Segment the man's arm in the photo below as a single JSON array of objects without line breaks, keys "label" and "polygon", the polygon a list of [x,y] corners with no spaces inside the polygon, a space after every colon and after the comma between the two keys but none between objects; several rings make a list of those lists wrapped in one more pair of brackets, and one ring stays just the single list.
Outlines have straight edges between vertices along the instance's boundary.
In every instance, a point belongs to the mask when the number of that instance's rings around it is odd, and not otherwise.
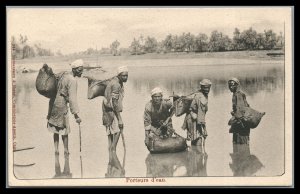
[{"label": "man's arm", "polygon": [[172,102],[171,101],[171,100],[167,100],[166,102],[168,110],[169,110],[170,115],[170,117],[175,109],[175,107],[174,107]]},{"label": "man's arm", "polygon": [[146,105],[144,112],[144,122],[145,136],[147,137],[149,135],[151,128],[151,116],[149,107]]},{"label": "man's arm", "polygon": [[249,107],[250,106],[247,101],[246,96],[243,92],[243,97],[245,104],[246,107]]},{"label": "man's arm", "polygon": [[51,116],[52,108],[53,108],[54,100],[56,98],[50,98],[49,103],[48,111],[47,120],[49,120]]},{"label": "man's arm", "polygon": [[236,94],[233,94],[232,99],[232,110],[231,115],[234,116],[236,111],[237,111],[237,98]]},{"label": "man's arm", "polygon": [[77,100],[77,84],[76,80],[72,79],[73,80],[70,80],[68,88],[69,89],[68,94],[69,92],[69,100],[70,110],[72,114],[73,114],[75,118],[77,123],[80,123],[81,121],[80,117],[78,116],[79,110]]},{"label": "man's arm", "polygon": [[197,118],[197,114],[198,110],[196,109],[198,109],[197,104],[197,99],[194,97],[191,104],[189,109],[191,117],[192,117],[192,119],[196,120]]},{"label": "man's arm", "polygon": [[124,127],[123,121],[121,115],[119,111],[114,111],[114,113],[118,121],[119,128],[121,129],[125,128]]},{"label": "man's arm", "polygon": [[120,96],[121,86],[122,85],[114,83],[116,84],[112,84],[111,91],[111,105],[113,109],[113,111],[118,121],[119,128],[122,130],[124,127],[123,121],[121,116],[122,108],[121,102],[118,100],[120,100]]}]

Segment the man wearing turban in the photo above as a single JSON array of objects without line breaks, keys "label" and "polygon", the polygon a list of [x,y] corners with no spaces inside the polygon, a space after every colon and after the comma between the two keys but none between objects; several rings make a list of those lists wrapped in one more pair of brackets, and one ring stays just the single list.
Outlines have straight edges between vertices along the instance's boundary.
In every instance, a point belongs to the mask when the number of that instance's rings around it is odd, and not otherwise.
[{"label": "man wearing turban", "polygon": [[249,105],[246,99],[246,95],[240,90],[240,83],[238,79],[236,78],[233,78],[229,79],[228,84],[229,90],[233,93],[232,98],[232,111],[231,113],[233,117],[230,120],[228,124],[231,125],[230,131],[228,132],[233,133],[233,143],[244,144],[248,144],[249,142],[250,128],[244,125],[242,119],[242,118],[244,114],[244,107],[249,107]]},{"label": "man wearing turban", "polygon": [[116,147],[121,133],[124,127],[123,122],[121,115],[123,108],[124,87],[123,85],[126,81],[127,83],[128,75],[128,70],[127,66],[122,66],[118,68],[117,72],[117,76],[113,77],[109,83],[108,83],[104,93],[104,98],[102,106],[103,114],[103,124],[106,128],[106,132],[108,137],[109,151],[116,151]]},{"label": "man wearing turban", "polygon": [[152,100],[146,104],[144,112],[144,118],[145,138],[145,142],[146,146],[148,144],[150,140],[152,140],[156,138],[166,138],[172,136],[172,135],[174,131],[172,124],[172,120],[167,118],[171,116],[173,109],[172,102],[168,99],[163,99],[163,93],[162,91],[158,86],[151,91],[151,96]]},{"label": "man wearing turban", "polygon": [[212,84],[210,80],[206,79],[203,79],[200,83],[200,90],[195,93],[194,98],[190,106],[190,112],[186,114],[186,115],[182,128],[184,129],[182,130],[187,130],[187,138],[191,140],[191,144],[194,145],[200,146],[204,146],[206,137],[207,137],[206,124],[205,117],[206,113],[208,110],[208,95],[210,91],[211,84]]},{"label": "man wearing turban", "polygon": [[57,89],[57,93],[55,97],[50,99],[47,119],[48,119],[47,127],[50,132],[54,133],[54,140],[55,154],[59,155],[59,135],[62,135],[62,138],[64,146],[64,152],[65,156],[69,156],[68,143],[68,135],[70,132],[69,120],[68,115],[68,103],[70,108],[71,113],[73,114],[75,118],[77,123],[82,122],[78,114],[79,110],[77,100],[77,82],[75,77],[81,77],[83,70],[83,60],[79,59],[70,64],[71,68],[72,68],[72,72],[62,72],[56,75],[58,82]]}]

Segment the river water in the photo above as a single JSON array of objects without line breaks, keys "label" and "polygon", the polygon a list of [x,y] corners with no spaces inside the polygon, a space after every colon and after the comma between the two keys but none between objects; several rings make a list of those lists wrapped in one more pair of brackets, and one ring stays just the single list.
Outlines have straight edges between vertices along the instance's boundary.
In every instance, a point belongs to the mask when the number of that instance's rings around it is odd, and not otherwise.
[{"label": "river water", "polygon": [[[126,155],[124,151],[121,137],[116,152],[109,157],[107,136],[102,121],[102,113],[101,106],[103,97],[99,97],[92,100],[87,100],[87,79],[78,77],[78,101],[82,120],[81,129],[81,154],[79,143],[79,128],[72,116],[70,116],[71,132],[69,136],[69,146],[70,154],[69,158],[64,158],[62,141],[60,138],[60,156],[54,155],[53,135],[46,129],[46,120],[48,105],[48,99],[38,94],[35,88],[35,80],[37,73],[17,73],[17,113],[16,148],[34,147],[34,149],[14,153],[14,163],[19,164],[36,163],[29,167],[14,167],[14,175],[20,179],[51,179],[57,174],[58,178],[63,176],[56,173],[65,171],[67,178],[143,177],[200,176],[279,176],[284,173],[284,68],[283,62],[258,64],[251,62],[240,65],[227,63],[204,65],[176,65],[176,61],[160,60],[146,65],[130,65],[129,80],[125,85],[124,109],[123,114]],[[206,141],[205,152],[196,147],[192,146],[185,152],[170,154],[150,154],[144,144],[143,112],[145,105],[150,99],[150,90],[158,85],[163,89],[165,99],[174,93],[180,95],[187,95],[198,89],[198,83],[204,78],[208,78],[213,82],[209,96],[208,111],[206,117],[208,136]],[[229,127],[227,123],[231,116],[231,94],[227,86],[227,80],[231,77],[236,77],[240,79],[242,90],[247,94],[247,100],[251,107],[266,114],[257,128],[251,130],[250,145],[232,145],[232,134],[228,133]],[[177,133],[186,137],[186,132],[181,129],[184,117],[173,117],[173,125]],[[83,73],[104,79],[111,76],[113,72],[92,71]],[[143,64],[143,60],[137,63]]]}]

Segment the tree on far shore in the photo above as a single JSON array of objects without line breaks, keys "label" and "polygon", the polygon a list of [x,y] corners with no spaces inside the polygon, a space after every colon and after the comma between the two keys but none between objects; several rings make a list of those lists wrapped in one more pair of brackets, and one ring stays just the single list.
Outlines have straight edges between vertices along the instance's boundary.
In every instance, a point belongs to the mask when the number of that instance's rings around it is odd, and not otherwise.
[{"label": "tree on far shore", "polygon": [[111,52],[113,55],[114,56],[118,55],[118,47],[120,46],[120,42],[117,40],[116,40],[113,42],[112,43],[110,46]]}]

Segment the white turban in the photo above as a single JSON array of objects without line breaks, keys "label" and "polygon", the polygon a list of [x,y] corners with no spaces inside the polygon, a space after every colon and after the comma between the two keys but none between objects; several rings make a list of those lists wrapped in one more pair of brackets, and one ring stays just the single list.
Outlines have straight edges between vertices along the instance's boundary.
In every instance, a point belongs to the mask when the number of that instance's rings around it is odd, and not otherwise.
[{"label": "white turban", "polygon": [[162,94],[163,93],[161,89],[158,87],[154,88],[151,92],[151,96],[155,94],[161,93]]},{"label": "white turban", "polygon": [[128,70],[127,66],[120,66],[122,67],[118,67],[118,74],[122,73],[123,72],[128,72]]},{"label": "white turban", "polygon": [[212,84],[210,80],[208,79],[203,79],[200,83],[200,85],[206,86],[210,86]]},{"label": "white turban", "polygon": [[78,60],[73,61],[70,65],[72,69],[75,68],[77,68],[84,65],[84,63],[82,59],[78,59]]},{"label": "white turban", "polygon": [[240,85],[240,83],[238,79],[233,77],[234,78],[230,78],[228,82],[231,81],[233,81],[239,85]]}]

